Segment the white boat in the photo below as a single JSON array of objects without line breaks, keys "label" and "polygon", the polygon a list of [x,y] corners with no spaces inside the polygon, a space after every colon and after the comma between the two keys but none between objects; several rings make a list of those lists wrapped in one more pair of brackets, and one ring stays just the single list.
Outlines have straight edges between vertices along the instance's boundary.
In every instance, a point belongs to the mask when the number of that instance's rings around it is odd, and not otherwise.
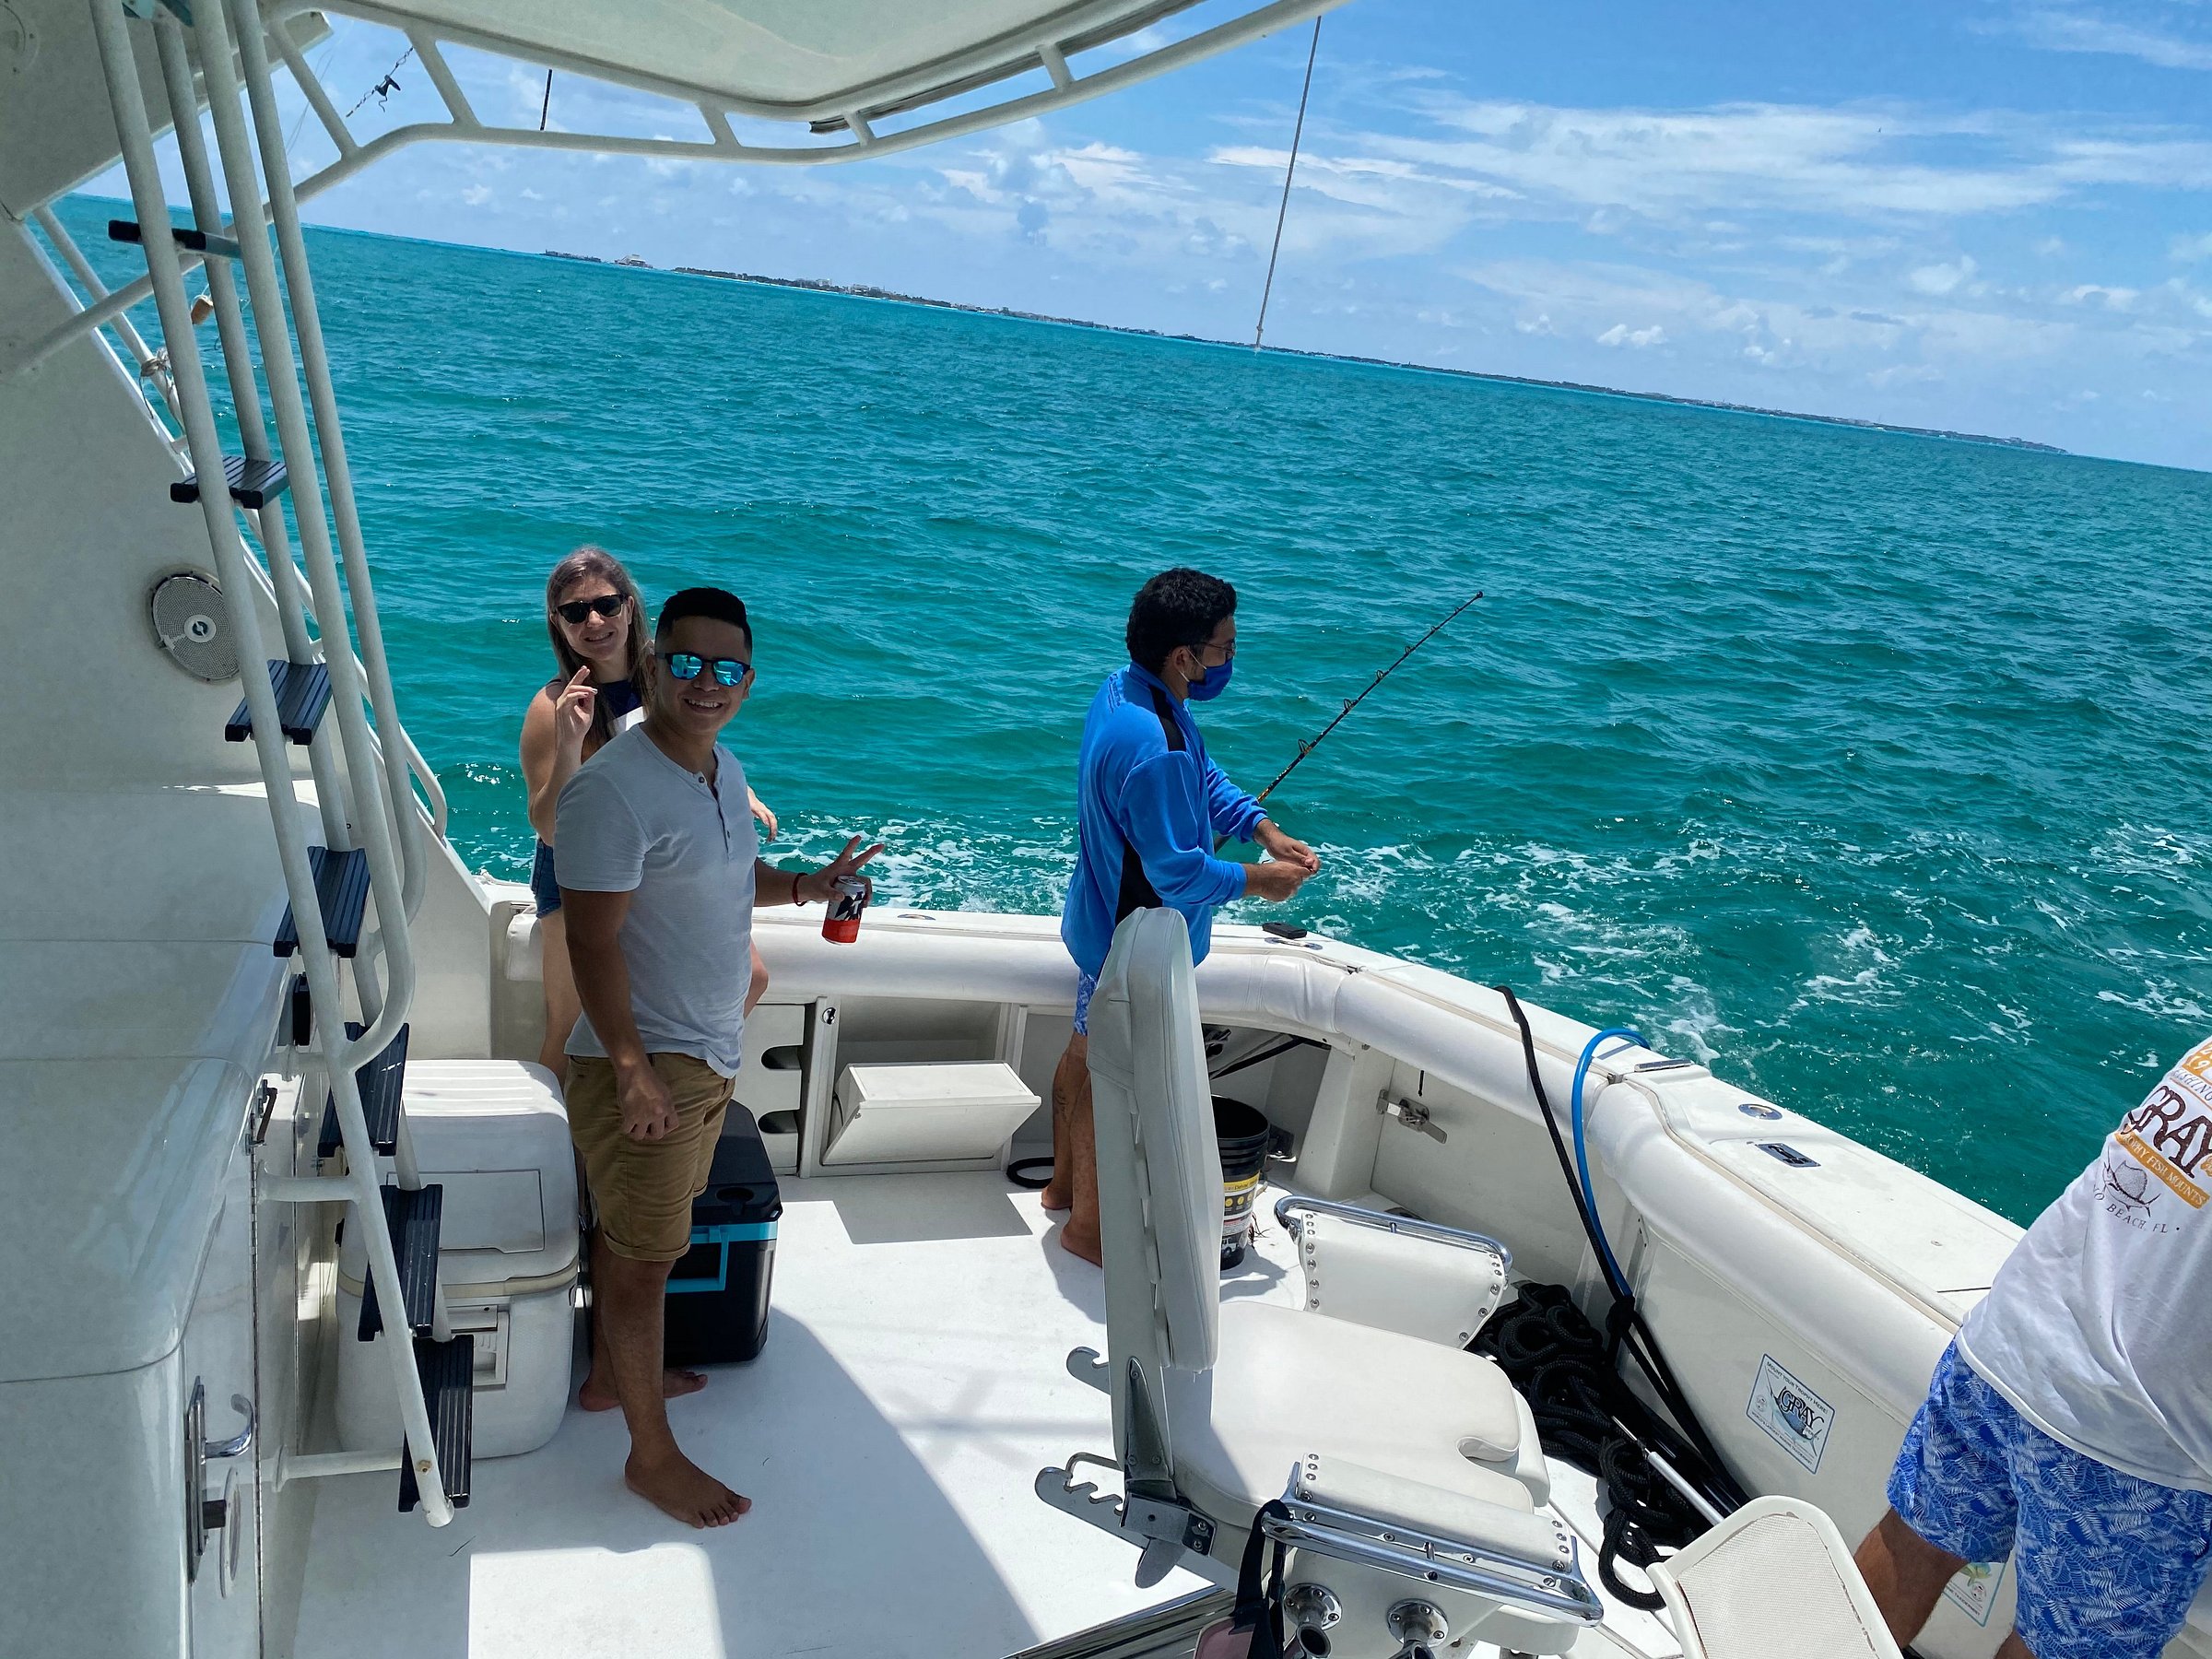
[{"label": "white boat", "polygon": [[[757,1500],[740,1524],[695,1535],[621,1489],[619,1423],[571,1405],[578,1237],[551,1080],[525,1062],[541,1038],[538,938],[528,890],[472,877],[444,840],[444,801],[394,700],[296,208],[403,144],[432,138],[798,165],[883,153],[1053,109],[1314,17],[1330,0],[1248,3],[1161,47],[1135,35],[1181,7],[1147,0],[660,6],[406,0],[324,8],[404,29],[449,114],[359,139],[305,64],[322,14],[253,0],[5,0],[0,10],[0,548],[7,577],[0,906],[0,1649],[34,1656],[635,1654],[1182,1655],[1228,1599],[1260,1502],[1277,1496],[1301,1653],[1877,1653],[1841,1547],[1880,1514],[1884,1479],[1937,1356],[2019,1231],[1960,1195],[1701,1066],[1615,1041],[1574,1080],[1596,1031],[1488,989],[1341,941],[1224,925],[1196,974],[1143,912],[1124,926],[1096,1042],[1109,1272],[1075,1262],[1007,1164],[1038,1149],[1075,982],[1053,918],[878,910],[850,946],[774,912],[756,930],[773,978],[739,1082],[782,1183],[767,1347],[675,1408],[686,1445]],[[1728,1517],[1685,1478],[1712,1533],[1661,1570],[1665,1608],[1630,1606],[1597,1571],[1609,1500],[1559,1454],[1494,1364],[1462,1350],[1512,1284],[1564,1284],[1602,1322],[1609,1253],[1727,1476],[1762,1501]],[[445,57],[456,46],[608,81],[696,108],[710,136],[696,143],[495,126],[473,112]],[[1253,1256],[1216,1291],[1209,1091],[1261,1108],[1276,1136]],[[48,206],[124,156],[149,277],[108,295]],[[1932,1659],[1987,1659],[2011,1623],[2009,1577],[1998,1563],[1960,1575],[1918,1648]],[[312,178],[288,178],[272,75],[295,76],[339,156]],[[241,454],[226,467],[204,382],[250,358],[246,292],[271,388],[238,376]],[[151,142],[187,107],[182,159],[194,213],[169,229]],[[187,272],[204,258],[220,350],[189,345]],[[123,312],[151,288],[173,347],[157,359]],[[217,180],[253,178],[256,152],[276,165],[223,224]],[[309,618],[349,616],[359,653],[324,653]],[[2212,1657],[2203,1603],[2171,1655]],[[1579,1100],[1585,1177],[1561,1151]],[[989,1074],[966,1092],[937,1088],[956,1065]],[[390,1329],[360,1340],[367,1287]],[[304,505],[294,549],[276,498]]]}]

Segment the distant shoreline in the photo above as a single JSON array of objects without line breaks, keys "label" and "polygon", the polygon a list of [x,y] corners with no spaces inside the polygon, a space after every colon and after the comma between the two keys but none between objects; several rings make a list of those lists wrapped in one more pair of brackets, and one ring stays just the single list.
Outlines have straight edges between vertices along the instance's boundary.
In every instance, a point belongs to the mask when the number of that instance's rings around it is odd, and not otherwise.
[{"label": "distant shoreline", "polygon": [[[1905,425],[1581,382],[1549,380],[1343,353],[1276,347],[1260,348],[1267,353],[1412,371],[1500,383],[1604,395],[1671,406],[1797,420],[1871,431],[1931,438],[2059,455],[2071,454],[2061,446],[2020,438]],[[674,274],[859,298],[1196,344],[1241,345],[1238,342],[998,307],[968,304],[865,285],[842,285],[818,278],[789,278],[719,269],[677,265]],[[615,259],[547,249],[546,257],[623,268],[658,270],[636,255]]]}]

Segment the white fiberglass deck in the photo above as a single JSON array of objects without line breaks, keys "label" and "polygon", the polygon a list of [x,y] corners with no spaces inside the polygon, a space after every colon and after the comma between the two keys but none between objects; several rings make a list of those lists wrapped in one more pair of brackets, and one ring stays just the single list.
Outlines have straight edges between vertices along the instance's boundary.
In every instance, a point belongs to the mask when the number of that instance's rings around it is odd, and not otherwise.
[{"label": "white fiberglass deck", "polygon": [[[1203,1586],[1181,1572],[1147,1591],[1133,1585],[1135,1551],[1036,1499],[1035,1473],[1077,1450],[1112,1453],[1109,1403],[1064,1371],[1071,1347],[1104,1347],[1102,1277],[1059,1249],[1037,1197],[988,1174],[786,1179],[771,1332],[763,1355],[748,1365],[712,1369],[707,1390],[672,1405],[676,1430],[695,1458],[755,1500],[754,1512],[731,1527],[701,1534],[664,1517],[621,1486],[625,1437],[618,1414],[570,1413],[551,1443],[533,1454],[476,1464],[473,1503],[442,1531],[394,1512],[394,1477],[385,1474],[325,1480],[320,1488],[295,1653],[303,1659],[401,1654],[425,1659],[756,1659],[802,1654],[875,1659],[991,1659]],[[1233,1291],[1297,1300],[1296,1268],[1271,1218],[1258,1255],[1230,1282]],[[1583,1536],[1594,1574],[1594,1483],[1556,1465],[1562,1511]],[[1649,1617],[1630,1613],[1597,1651],[1657,1656],[1679,1651]]]}]

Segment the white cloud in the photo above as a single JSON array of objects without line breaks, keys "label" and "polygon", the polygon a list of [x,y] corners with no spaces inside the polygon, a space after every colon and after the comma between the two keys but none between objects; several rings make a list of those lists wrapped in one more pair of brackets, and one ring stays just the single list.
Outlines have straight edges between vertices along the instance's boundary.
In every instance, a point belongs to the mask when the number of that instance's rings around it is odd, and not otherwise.
[{"label": "white cloud", "polygon": [[1664,344],[1667,337],[1664,328],[1656,324],[1630,331],[1625,324],[1616,323],[1613,326],[1594,337],[1597,343],[1606,347],[1643,349]]},{"label": "white cloud", "polygon": [[1914,291],[1932,296],[1943,296],[1950,293],[1973,274],[1977,267],[1971,257],[1963,255],[1955,262],[1929,265],[1916,268],[1910,273],[1908,279]]},{"label": "white cloud", "polygon": [[465,187],[461,193],[462,201],[468,206],[482,206],[491,200],[493,193],[488,186],[478,184]]},{"label": "white cloud", "polygon": [[2190,262],[2212,258],[2212,231],[2200,235],[2175,238],[2171,248],[2171,256],[2178,261]]},{"label": "white cloud", "polygon": [[1990,149],[1988,123],[1971,118],[1918,116],[1901,110],[1740,104],[1690,112],[1572,109],[1512,103],[1433,100],[1429,110],[1442,136],[1377,139],[1377,148],[1435,169],[1454,169],[1520,194],[1587,208],[1612,207],[1646,218],[1781,208],[1796,211],[1955,214],[2017,207],[2050,199],[2064,184],[2020,165],[1933,165],[1911,155],[1913,139],[1942,138]]},{"label": "white cloud", "polygon": [[2212,70],[2212,41],[2077,9],[2052,6],[2034,9],[2013,27],[2033,45],[2052,51],[2130,56],[2164,68]]}]

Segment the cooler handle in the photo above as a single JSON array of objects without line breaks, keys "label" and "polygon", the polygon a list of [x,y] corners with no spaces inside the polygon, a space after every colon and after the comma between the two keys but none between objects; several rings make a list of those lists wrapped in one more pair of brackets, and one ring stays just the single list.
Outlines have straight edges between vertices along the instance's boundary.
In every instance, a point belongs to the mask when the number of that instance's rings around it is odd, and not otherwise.
[{"label": "cooler handle", "polygon": [[695,1246],[705,1243],[720,1243],[717,1272],[713,1277],[680,1278],[671,1276],[665,1288],[668,1294],[722,1292],[727,1288],[729,1247],[732,1242],[771,1241],[776,1235],[776,1223],[772,1222],[733,1223],[692,1230],[690,1241]]}]

